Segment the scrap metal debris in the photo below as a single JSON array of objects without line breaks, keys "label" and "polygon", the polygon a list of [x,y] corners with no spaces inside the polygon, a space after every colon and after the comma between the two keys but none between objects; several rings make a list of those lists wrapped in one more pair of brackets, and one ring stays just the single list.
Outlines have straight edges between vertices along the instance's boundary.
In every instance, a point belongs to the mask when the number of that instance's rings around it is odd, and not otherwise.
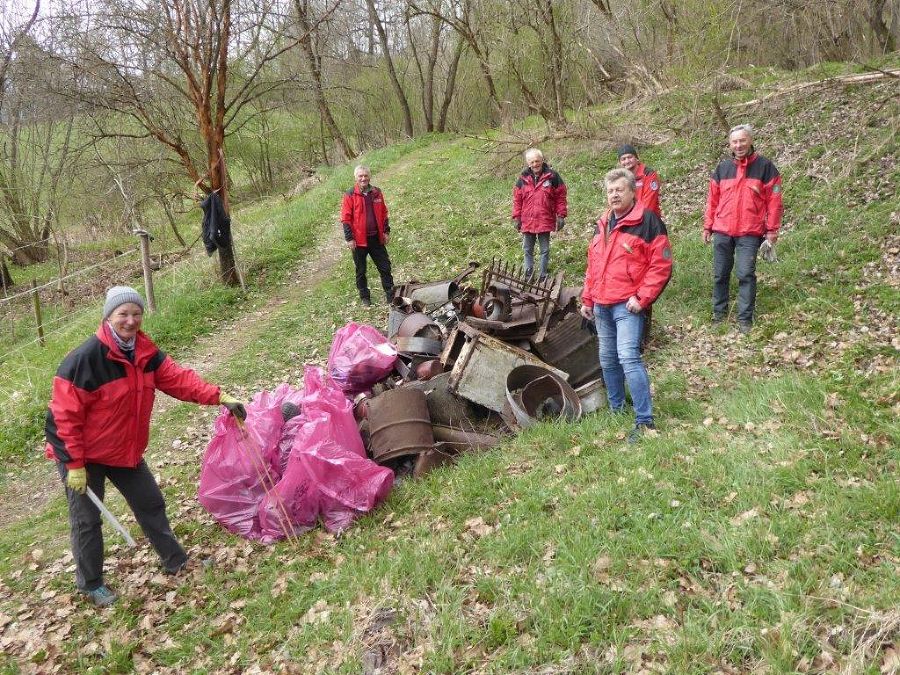
[{"label": "scrap metal debris", "polygon": [[505,437],[540,421],[576,421],[586,412],[595,410],[602,395],[597,337],[579,317],[580,288],[563,286],[563,274],[539,281],[525,276],[522,269],[494,258],[476,279],[479,263],[472,262],[453,278],[424,282],[413,279],[395,287],[387,324],[387,335],[399,355],[392,373],[356,399],[355,412],[368,452],[376,462],[417,478],[468,451],[493,447]]}]

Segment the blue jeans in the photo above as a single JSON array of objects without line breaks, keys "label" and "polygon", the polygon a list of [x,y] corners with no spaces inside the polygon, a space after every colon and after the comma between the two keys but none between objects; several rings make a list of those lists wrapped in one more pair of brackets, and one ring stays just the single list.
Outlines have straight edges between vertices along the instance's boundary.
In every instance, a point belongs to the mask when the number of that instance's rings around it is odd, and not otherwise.
[{"label": "blue jeans", "polygon": [[540,250],[540,276],[543,277],[547,276],[549,264],[550,238],[549,232],[535,234],[531,233],[524,233],[523,238],[524,260],[524,275],[527,277],[533,275],[534,263],[534,250],[535,240],[538,239]]},{"label": "blue jeans", "polygon": [[733,237],[715,231],[713,239],[714,273],[713,302],[713,314],[724,317],[728,313],[730,277],[733,267],[738,280],[737,311],[737,320],[742,323],[752,323],[754,315],[757,279],[755,270],[758,250],[764,238],[752,235]]},{"label": "blue jeans", "polygon": [[644,312],[633,314],[626,309],[626,302],[605,306],[595,304],[593,308],[599,343],[599,357],[608,399],[611,410],[615,412],[623,411],[625,403],[625,386],[626,380],[631,394],[636,424],[653,424],[652,404],[649,377],[640,353],[640,343],[645,319]]}]

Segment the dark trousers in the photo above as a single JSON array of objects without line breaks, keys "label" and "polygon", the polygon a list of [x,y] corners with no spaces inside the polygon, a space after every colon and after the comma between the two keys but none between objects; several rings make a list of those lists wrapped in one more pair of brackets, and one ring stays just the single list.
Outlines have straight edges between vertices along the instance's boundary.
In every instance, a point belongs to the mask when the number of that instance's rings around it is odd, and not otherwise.
[{"label": "dark trousers", "polygon": [[378,236],[367,238],[367,246],[363,247],[358,245],[352,249],[356,280],[356,285],[361,299],[371,299],[366,276],[367,268],[366,255],[371,257],[379,273],[382,287],[385,293],[386,299],[390,302],[392,289],[394,284],[391,272],[391,262],[386,247],[380,243]]},{"label": "dark trousers", "polygon": [[763,240],[761,236],[749,236],[733,237],[715,232],[713,236],[714,269],[713,312],[715,316],[724,316],[728,313],[730,277],[733,267],[738,280],[737,321],[744,323],[752,323],[754,315],[757,279],[755,270],[758,250]]},{"label": "dark trousers", "polygon": [[[143,460],[136,468],[116,467],[98,464],[86,464],[87,484],[102,502],[104,496],[107,477],[125,498],[143,531],[161,559],[164,568],[170,572],[176,572],[187,560],[187,555],[172,532],[165,510],[164,498],[147,464]],[[100,512],[87,495],[83,495],[66,488],[69,513],[71,547],[76,567],[76,586],[83,591],[91,591],[103,585],[103,540]],[[56,463],[64,483],[67,472],[64,464]]]}]

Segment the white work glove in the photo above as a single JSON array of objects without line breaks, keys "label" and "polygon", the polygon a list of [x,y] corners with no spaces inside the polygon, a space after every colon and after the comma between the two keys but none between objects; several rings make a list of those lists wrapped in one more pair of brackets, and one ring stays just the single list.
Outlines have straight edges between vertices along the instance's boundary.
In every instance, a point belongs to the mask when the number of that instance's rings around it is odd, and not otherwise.
[{"label": "white work glove", "polygon": [[769,263],[773,263],[778,261],[778,259],[774,244],[773,244],[767,239],[765,239],[760,246],[760,254],[763,260]]}]

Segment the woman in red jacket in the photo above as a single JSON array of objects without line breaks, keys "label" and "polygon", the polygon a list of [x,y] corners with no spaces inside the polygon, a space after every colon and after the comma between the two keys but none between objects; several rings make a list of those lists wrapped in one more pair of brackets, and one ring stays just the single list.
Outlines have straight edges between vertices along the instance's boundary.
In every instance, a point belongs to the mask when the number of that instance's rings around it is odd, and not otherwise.
[{"label": "woman in red jacket", "polygon": [[69,512],[71,548],[76,566],[76,586],[95,606],[112,605],[117,596],[103,582],[103,544],[100,513],[87,494],[88,487],[102,501],[107,477],[121,492],[168,573],[175,574],[187,566],[188,556],[175,538],[166,515],[164,498],[143,456],[149,439],[149,425],[156,388],[180,400],[210,405],[222,404],[242,421],[247,415],[243,405],[188,369],[179,366],[140,330],[145,302],[132,287],[118,286],[108,289],[101,323],[96,333],[65,357],[56,374],[45,427],[47,457],[55,460],[66,489]]},{"label": "woman in red jacket", "polygon": [[521,174],[514,186],[512,216],[517,231],[523,233],[524,265],[524,273],[527,278],[533,275],[535,239],[540,243],[540,281],[544,280],[548,274],[550,242],[550,233],[554,231],[562,231],[567,213],[567,188],[561,177],[545,163],[542,152],[536,148],[531,148],[525,154],[527,167]]}]

